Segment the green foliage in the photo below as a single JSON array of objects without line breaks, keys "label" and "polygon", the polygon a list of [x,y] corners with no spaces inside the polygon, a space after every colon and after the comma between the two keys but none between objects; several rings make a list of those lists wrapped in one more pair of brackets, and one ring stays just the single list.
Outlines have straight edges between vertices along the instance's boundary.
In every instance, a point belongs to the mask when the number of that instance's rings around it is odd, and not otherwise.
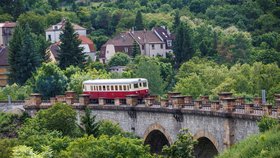
[{"label": "green foliage", "polygon": [[0,112],[0,139],[3,138],[13,138],[17,137],[17,131],[20,127],[24,121],[26,117],[26,115],[22,115],[22,116],[16,114],[4,113]]},{"label": "green foliage", "polygon": [[135,24],[135,29],[138,30],[143,30],[144,28],[143,19],[142,18],[142,14],[139,10],[136,15],[135,21],[134,26]]},{"label": "green foliage", "polygon": [[[141,78],[145,78],[148,80],[149,84],[149,89],[151,94],[156,94],[161,95],[163,94],[163,90],[165,86],[164,84],[165,84],[161,76],[160,71],[160,66],[155,63],[151,60],[145,61],[147,60],[140,60],[139,65],[138,63],[137,68],[135,71],[135,76]],[[148,70],[150,71],[147,71]]]},{"label": "green foliage", "polygon": [[68,148],[60,154],[60,157],[71,158],[76,158],[80,157],[87,158],[95,158],[106,157],[111,158],[118,157],[145,158],[149,158],[153,157],[149,154],[149,150],[147,146],[143,146],[141,140],[137,139],[125,138],[126,137],[117,136],[109,137],[104,135],[98,138],[95,138],[92,136],[85,137],[79,138],[72,142],[70,144]]},{"label": "green foliage", "polygon": [[12,155],[12,151],[13,147],[18,145],[18,140],[16,139],[0,139],[0,147],[1,145],[0,152],[0,157],[3,158],[10,158]]},{"label": "green foliage", "polygon": [[190,28],[187,23],[185,23],[181,22],[176,31],[176,38],[174,42],[174,45],[175,59],[178,65],[179,65],[184,62],[191,59],[194,54],[193,44],[192,37],[192,33]]},{"label": "green foliage", "polygon": [[219,92],[224,91],[230,91],[235,93],[236,95],[259,96],[262,89],[264,89],[269,93],[268,98],[271,102],[273,99],[273,93],[276,93],[280,90],[278,85],[280,78],[280,71],[279,67],[275,64],[263,64],[257,62],[251,65],[247,64],[236,64],[229,68],[224,65],[220,65],[210,60],[198,58],[193,58],[193,59],[183,64],[180,68],[178,73],[176,77],[178,81],[175,87],[175,89],[183,94],[187,94],[196,96],[201,95],[205,95],[216,96]]},{"label": "green foliage", "polygon": [[16,84],[11,84],[13,85],[7,85],[6,87],[0,88],[0,100],[3,101],[7,101],[8,99],[8,95],[10,96],[12,100],[23,100],[29,97],[32,92],[32,87],[28,85],[22,86],[20,86]]},{"label": "green foliage", "polygon": [[100,123],[98,122],[96,122],[96,115],[92,116],[91,117],[91,113],[90,109],[86,108],[85,111],[85,116],[83,116],[81,120],[82,124],[84,127],[83,129],[86,134],[89,135],[93,135],[95,137],[98,135]]},{"label": "green foliage", "polygon": [[276,127],[268,131],[267,132],[252,136],[240,142],[229,149],[225,151],[218,156],[218,158],[236,158],[251,157],[260,158],[267,157],[276,158],[280,156],[280,148],[279,150],[280,144],[280,130],[279,126]]},{"label": "green foliage", "polygon": [[26,24],[24,29],[19,25],[15,28],[15,32],[14,32],[12,40],[10,41],[9,56],[10,71],[9,79],[10,83],[17,83],[21,85],[23,85],[32,75],[32,74],[41,63],[41,57],[36,48],[35,41],[34,37],[32,36],[31,31],[28,24]]},{"label": "green foliage", "polygon": [[140,47],[139,46],[137,42],[135,40],[133,43],[133,47],[132,50],[133,48],[132,55],[134,57],[138,56],[136,55],[141,55]]},{"label": "green foliage", "polygon": [[164,146],[163,150],[163,154],[167,157],[169,157],[174,158],[172,157],[179,158],[194,158],[194,146],[196,143],[196,141],[194,141],[192,136],[188,131],[187,129],[182,129],[178,135],[177,134],[177,139],[170,147]]},{"label": "green foliage", "polygon": [[13,148],[13,151],[12,158],[31,158],[29,157],[36,158],[51,158],[53,157],[52,152],[49,147],[45,147],[45,152],[44,150],[41,154],[40,152],[39,154],[34,151],[33,150],[31,147],[23,146],[25,145],[19,145],[21,146],[17,146]]},{"label": "green foliage", "polygon": [[97,71],[96,69],[93,69],[87,68],[86,71],[79,71],[72,75],[71,74],[70,80],[68,84],[68,88],[66,89],[74,91],[78,94],[81,94],[82,92],[82,85],[83,81],[95,79],[99,78],[102,79],[106,79],[111,77],[109,73],[108,74],[105,70],[101,70]]},{"label": "green foliage", "polygon": [[85,56],[83,52],[83,48],[78,46],[82,43],[81,42],[78,38],[78,34],[74,32],[74,30],[71,23],[67,20],[63,32],[60,36],[60,39],[61,43],[59,46],[59,67],[63,69],[64,69],[71,65],[82,67],[85,61]]},{"label": "green foliage", "polygon": [[262,118],[258,123],[258,125],[260,132],[265,132],[273,128],[278,125],[279,125],[279,121],[278,120],[267,116],[263,116]]},{"label": "green foliage", "polygon": [[108,64],[110,67],[117,66],[125,66],[130,62],[130,58],[127,54],[119,52],[120,53],[117,53],[110,59]]},{"label": "green foliage", "polygon": [[104,120],[99,123],[98,135],[106,135],[110,137],[114,136],[121,135],[124,133],[123,131],[118,124],[112,122],[107,120]]},{"label": "green foliage", "polygon": [[78,134],[78,129],[76,123],[76,112],[68,105],[61,103],[57,103],[50,108],[46,110],[42,111],[38,111],[40,112],[36,115],[41,126],[49,130],[56,130],[60,132],[64,135],[74,136]]},{"label": "green foliage", "polygon": [[44,63],[35,73],[33,76],[34,76],[34,91],[38,92],[43,95],[43,97],[47,98],[52,97],[59,94],[63,94],[66,88],[67,84],[67,79],[62,70],[56,65],[52,63]]}]

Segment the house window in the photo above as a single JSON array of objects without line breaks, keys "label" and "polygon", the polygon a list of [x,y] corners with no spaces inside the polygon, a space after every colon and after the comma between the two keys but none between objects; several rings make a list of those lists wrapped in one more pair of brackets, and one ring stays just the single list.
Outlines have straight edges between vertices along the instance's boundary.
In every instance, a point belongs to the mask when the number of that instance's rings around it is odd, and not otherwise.
[{"label": "house window", "polygon": [[128,48],[126,47],[125,46],[124,50],[127,54],[128,52]]},{"label": "house window", "polygon": [[48,35],[48,40],[51,41],[51,35]]},{"label": "house window", "polygon": [[146,49],[145,48],[144,44],[143,46],[142,44],[142,50]]},{"label": "house window", "polygon": [[163,49],[163,44],[160,44],[161,49]]},{"label": "house window", "polygon": [[172,40],[167,40],[167,46],[170,47],[172,46]]},{"label": "house window", "polygon": [[155,45],[153,43],[152,45],[152,49],[154,50],[155,49]]}]

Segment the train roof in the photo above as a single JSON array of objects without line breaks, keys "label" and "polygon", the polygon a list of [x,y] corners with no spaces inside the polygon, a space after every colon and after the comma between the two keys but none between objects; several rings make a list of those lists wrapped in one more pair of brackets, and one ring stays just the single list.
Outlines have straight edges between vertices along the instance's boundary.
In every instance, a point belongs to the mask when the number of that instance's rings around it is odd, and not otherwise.
[{"label": "train roof", "polygon": [[104,79],[88,80],[83,82],[83,84],[125,84],[138,83],[139,81],[143,81],[147,82],[147,79],[143,78],[132,78],[128,79]]}]

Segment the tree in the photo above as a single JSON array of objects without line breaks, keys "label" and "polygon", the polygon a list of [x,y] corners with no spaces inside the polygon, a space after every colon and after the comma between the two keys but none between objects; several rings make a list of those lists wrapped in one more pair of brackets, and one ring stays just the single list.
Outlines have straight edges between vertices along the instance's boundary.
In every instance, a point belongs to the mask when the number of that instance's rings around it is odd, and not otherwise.
[{"label": "tree", "polygon": [[132,56],[135,57],[138,55],[142,55],[141,54],[140,48],[138,44],[134,39],[133,46],[132,50],[133,48],[132,52]]},{"label": "tree", "polygon": [[68,105],[61,103],[57,103],[47,110],[39,111],[36,117],[37,117],[38,121],[42,127],[47,129],[53,131],[55,130],[60,132],[65,136],[74,136],[78,134],[78,128],[76,124],[76,112]]},{"label": "tree", "polygon": [[17,76],[20,77],[16,79],[16,83],[22,85],[31,77],[33,72],[41,65],[41,60],[40,55],[36,50],[34,39],[31,34],[31,31],[28,25],[28,23],[25,27],[23,34],[22,42],[22,46],[20,49],[18,58],[19,60],[18,66],[16,70]]},{"label": "tree", "polygon": [[174,17],[173,26],[174,27],[172,27],[175,32],[176,28],[180,25],[180,14],[178,10],[176,10]]},{"label": "tree", "polygon": [[119,52],[120,53],[116,53],[109,61],[108,64],[110,67],[117,66],[125,66],[130,62],[130,58],[127,54]]},{"label": "tree", "polygon": [[9,43],[9,52],[8,61],[10,66],[9,83],[14,83],[18,81],[18,78],[20,78],[20,74],[18,73],[18,69],[20,62],[21,62],[19,56],[20,58],[20,53],[23,43],[22,44],[23,38],[23,34],[24,36],[23,27],[22,29],[21,25],[17,25],[15,29],[11,40]]},{"label": "tree", "polygon": [[66,89],[74,91],[78,94],[81,94],[82,92],[82,85],[83,81],[95,79],[100,78],[98,79],[103,79],[110,78],[110,74],[105,71],[106,70],[101,70],[97,71],[96,69],[86,69],[86,71],[79,71],[72,75],[71,76],[68,83],[68,88]]},{"label": "tree", "polygon": [[279,144],[280,140],[280,129],[279,125],[275,127],[266,132],[255,135],[253,135],[241,141],[237,144],[228,149],[221,153],[216,157],[219,158],[245,158],[243,157],[250,158],[254,157],[265,158],[278,158],[280,155],[280,148]]},{"label": "tree", "polygon": [[124,133],[124,132],[119,125],[120,124],[117,124],[107,120],[104,120],[100,122],[99,127],[98,134],[99,136],[104,135],[106,135],[110,137],[119,135],[123,135]]},{"label": "tree", "polygon": [[144,28],[143,20],[141,11],[138,11],[136,15],[134,26],[135,26],[135,30],[143,30]]},{"label": "tree", "polygon": [[63,32],[60,37],[61,43],[59,46],[59,56],[58,54],[59,62],[59,67],[63,69],[71,65],[82,67],[85,61],[85,56],[83,52],[82,53],[83,49],[84,48],[80,47],[81,42],[78,38],[78,34],[74,32],[74,30],[71,23],[67,20],[65,24],[65,29],[64,27]]},{"label": "tree", "polygon": [[187,129],[182,129],[178,135],[177,134],[177,139],[170,147],[164,146],[163,150],[163,154],[168,157],[183,158],[194,158],[194,146],[196,143],[196,141],[194,141],[192,136],[188,131]]},{"label": "tree", "polygon": [[57,157],[71,158],[75,157],[92,158],[109,157],[107,158],[114,157],[129,157],[136,158],[134,157],[141,158],[152,158],[152,156],[150,155],[148,146],[144,146],[142,140],[138,139],[136,139],[126,138],[121,136],[117,136],[109,137],[105,135],[104,135],[97,138],[96,138],[92,136],[87,136],[80,138],[77,139],[70,143],[70,144],[65,151],[61,152],[61,154]]},{"label": "tree", "polygon": [[260,132],[265,132],[277,126],[278,124],[279,126],[279,121],[277,119],[271,118],[267,116],[263,116],[261,120],[259,122],[258,120],[258,125]]},{"label": "tree", "polygon": [[156,64],[156,63],[151,60],[146,61],[144,60],[140,60],[139,65],[138,63],[137,68],[135,71],[135,76],[138,77],[145,78],[148,80],[149,84],[149,89],[151,94],[156,94],[160,95],[163,94],[163,89],[165,84],[161,76],[160,71],[160,66]]},{"label": "tree", "polygon": [[34,91],[37,92],[41,93],[45,99],[46,98],[53,97],[59,94],[63,94],[67,86],[67,79],[62,70],[59,69],[59,67],[52,63],[45,63],[35,72],[34,77]]},{"label": "tree", "polygon": [[177,29],[176,33],[176,37],[174,43],[174,48],[175,58],[177,65],[179,65],[183,62],[187,60],[190,60],[193,56],[195,51],[194,50],[192,41],[192,37],[191,28],[187,25],[189,24],[185,23],[182,22]]},{"label": "tree", "polygon": [[45,147],[45,151],[41,153],[37,154],[32,148],[24,145],[18,145],[20,146],[15,146],[13,149],[12,158],[32,158],[30,157],[35,158],[52,158],[53,156],[51,149],[49,147]]},{"label": "tree", "polygon": [[82,122],[81,120],[83,127],[84,125],[84,130],[86,134],[90,135],[94,135],[92,136],[96,137],[98,136],[98,132],[100,124],[99,122],[96,122],[96,115],[92,116],[91,117],[91,113],[90,109],[86,108],[85,111],[85,116],[82,117]]}]

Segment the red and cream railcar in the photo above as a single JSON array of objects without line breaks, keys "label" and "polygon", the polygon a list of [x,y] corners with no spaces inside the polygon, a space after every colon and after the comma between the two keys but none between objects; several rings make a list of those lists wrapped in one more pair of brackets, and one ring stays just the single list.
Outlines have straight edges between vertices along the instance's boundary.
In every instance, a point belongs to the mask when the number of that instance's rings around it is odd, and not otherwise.
[{"label": "red and cream railcar", "polygon": [[83,82],[83,92],[84,94],[88,94],[90,95],[90,99],[96,99],[100,98],[111,99],[117,98],[121,99],[125,99],[127,95],[138,95],[139,99],[141,99],[145,97],[149,94],[148,83],[147,79],[141,78],[134,78],[130,79],[104,79],[88,80]]}]

